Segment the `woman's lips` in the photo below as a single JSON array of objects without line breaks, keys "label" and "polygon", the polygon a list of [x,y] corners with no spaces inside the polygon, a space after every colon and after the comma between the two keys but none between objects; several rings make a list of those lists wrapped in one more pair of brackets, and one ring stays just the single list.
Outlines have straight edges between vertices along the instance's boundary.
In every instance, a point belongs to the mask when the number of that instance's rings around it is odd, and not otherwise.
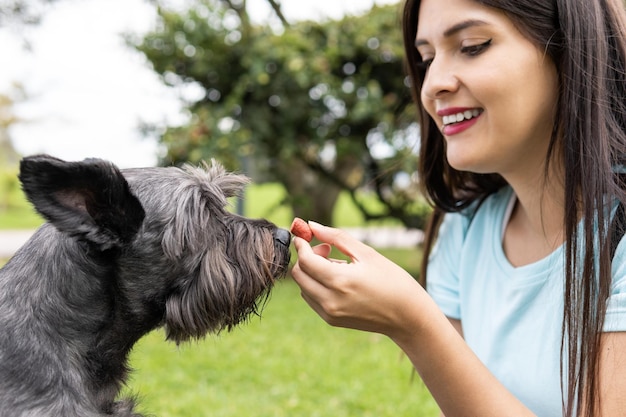
[{"label": "woman's lips", "polygon": [[437,115],[441,117],[443,122],[442,133],[445,135],[451,135],[459,133],[474,125],[483,112],[483,110],[479,108],[448,108],[437,111]]},{"label": "woman's lips", "polygon": [[456,122],[451,124],[444,125],[442,129],[442,133],[447,136],[455,135],[464,131],[468,129],[472,126],[480,119],[480,115],[467,120],[464,120],[460,122]]}]

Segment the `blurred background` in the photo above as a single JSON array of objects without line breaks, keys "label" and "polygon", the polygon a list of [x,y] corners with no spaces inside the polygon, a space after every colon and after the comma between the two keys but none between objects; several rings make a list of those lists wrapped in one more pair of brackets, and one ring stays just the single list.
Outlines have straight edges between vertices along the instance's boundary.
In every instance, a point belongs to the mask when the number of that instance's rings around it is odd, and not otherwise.
[{"label": "blurred background", "polygon": [[419,137],[404,71],[400,26],[401,5],[391,0],[127,0],[1,0],[0,5],[0,48],[5,58],[0,68],[0,167],[11,168],[22,155],[44,152],[69,160],[97,157],[110,160],[122,167],[181,164],[216,157],[230,169],[245,172],[258,183],[276,183],[285,192],[281,203],[297,216],[337,225],[333,212],[341,193],[347,194],[359,211],[358,221],[390,220],[407,228],[421,229],[426,209],[417,195],[418,181],[414,174]]},{"label": "blurred background", "polygon": [[[17,177],[20,156],[44,152],[70,161],[97,156],[123,167],[194,164],[214,157],[231,169],[248,174],[254,182],[232,208],[249,217],[264,217],[286,228],[294,216],[346,228],[418,277],[421,233],[430,208],[419,195],[419,179],[415,176],[419,135],[404,66],[400,24],[402,4],[391,0],[0,0],[0,266],[10,255],[2,247],[20,245],[42,221],[23,197]],[[144,411],[162,416],[436,416],[436,405],[395,344],[377,335],[329,328],[301,301],[296,285],[288,279],[278,285],[262,317],[230,334],[209,337],[206,341],[179,348],[163,342],[161,331],[149,336],[134,350],[132,364],[137,369],[127,391],[139,392]]]}]

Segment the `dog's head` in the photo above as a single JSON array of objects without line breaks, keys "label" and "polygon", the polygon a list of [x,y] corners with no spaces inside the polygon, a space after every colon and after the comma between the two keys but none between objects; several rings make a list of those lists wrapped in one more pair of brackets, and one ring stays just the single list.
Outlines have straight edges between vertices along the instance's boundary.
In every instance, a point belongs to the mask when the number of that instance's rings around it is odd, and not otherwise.
[{"label": "dog's head", "polygon": [[156,320],[165,326],[168,338],[178,342],[231,328],[258,311],[276,279],[286,272],[289,259],[290,233],[265,220],[254,220],[235,215],[227,210],[228,198],[240,194],[249,179],[228,172],[218,163],[196,167],[143,168],[120,170],[111,163],[96,158],[77,162],[66,162],[43,154],[22,159],[20,175],[24,191],[39,213],[61,232],[85,249],[110,263],[110,275],[127,315],[134,320],[149,322]]}]

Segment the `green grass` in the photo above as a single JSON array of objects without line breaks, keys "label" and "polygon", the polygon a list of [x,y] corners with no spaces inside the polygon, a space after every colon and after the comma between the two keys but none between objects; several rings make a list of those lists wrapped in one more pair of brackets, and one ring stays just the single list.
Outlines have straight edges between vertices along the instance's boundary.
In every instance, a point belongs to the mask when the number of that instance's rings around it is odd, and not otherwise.
[{"label": "green grass", "polygon": [[[247,217],[256,218],[265,218],[282,227],[289,227],[293,218],[293,213],[289,207],[280,205],[285,195],[284,187],[276,183],[265,183],[263,184],[256,184],[246,187],[244,198],[244,212]],[[0,203],[6,199],[11,202],[9,208],[4,208],[0,205],[0,229],[24,229],[35,228],[41,225],[43,220],[26,200],[20,188],[14,187],[9,197],[0,195]],[[365,225],[365,221],[362,215],[352,202],[348,194],[342,193],[337,201],[334,212],[334,224],[340,227],[361,227]],[[386,220],[381,222],[369,223],[370,226],[381,224],[401,227],[398,221]],[[370,208],[376,207],[376,201],[365,194],[362,197],[366,205]],[[233,199],[232,204],[236,205]]]},{"label": "green grass", "polygon": [[[288,227],[293,219],[293,214],[290,208],[285,206],[280,206],[280,202],[284,200],[286,191],[279,183],[265,183],[263,184],[255,184],[247,187],[244,197],[244,208],[246,216],[254,218],[265,218],[282,227]],[[333,219],[334,224],[343,227],[361,227],[365,225],[365,221],[362,214],[354,205],[347,193],[341,193],[335,205]],[[375,199],[364,193],[361,197],[365,205],[370,209],[375,209],[378,205]],[[399,222],[394,220],[385,220],[375,223],[388,225],[401,226]],[[369,223],[370,227],[375,224]]]},{"label": "green grass", "polygon": [[[134,369],[123,395],[138,395],[140,412],[163,417],[288,417],[435,417],[439,415],[437,406],[403,353],[388,339],[381,335],[331,327],[315,314],[300,296],[299,288],[289,277],[276,284],[260,318],[254,317],[231,332],[208,336],[203,341],[186,343],[178,347],[165,339],[163,331],[154,331],[138,342],[130,356],[130,365]],[[419,256],[413,249],[388,249],[380,252],[396,260],[411,273],[416,273]]]},{"label": "green grass", "polygon": [[264,417],[299,416],[360,417],[438,416],[438,408],[420,380],[414,374],[410,362],[391,341],[380,335],[330,327],[311,310],[300,296],[298,287],[289,278],[277,284],[260,320],[256,317],[233,331],[178,347],[165,341],[163,332],[157,331],[142,339],[132,353],[131,362],[134,369],[127,392],[139,394],[141,411],[164,417],[238,417],[247,416]]},{"label": "green grass", "polygon": [[284,188],[276,183],[264,183],[262,184],[253,184],[246,187],[243,197],[244,212],[247,217],[256,218],[265,218],[282,227],[289,227],[293,218],[292,210],[288,207],[280,204],[284,198],[285,194]]},{"label": "green grass", "polygon": [[11,170],[0,170],[0,230],[7,229],[32,229],[38,227],[43,223],[43,219],[35,212],[31,205],[26,199],[17,179],[18,172]]},{"label": "green grass", "polygon": [[[143,338],[135,347],[131,356],[131,366],[135,368],[125,392],[139,397],[139,408],[142,412],[163,417],[282,417],[357,417],[433,417],[438,416],[437,406],[413,370],[409,361],[391,341],[380,335],[330,327],[311,310],[300,296],[298,288],[290,278],[276,285],[260,319],[255,317],[232,332],[209,336],[202,341],[185,344],[179,347],[164,341],[163,331],[156,331]],[[275,184],[260,184],[248,187],[245,197],[245,215],[254,218],[264,217],[283,227],[288,227],[292,219],[291,209],[278,206],[284,195],[283,189]],[[0,211],[0,229],[38,227],[42,221],[20,193],[11,196],[11,209]],[[335,222],[342,227],[365,226],[362,217],[344,194],[337,203]],[[380,252],[397,263],[417,277],[420,255],[415,249],[385,249]]]},{"label": "green grass", "polygon": [[27,207],[12,208],[8,210],[0,210],[0,230],[15,229],[31,229],[36,228],[42,224],[44,220],[32,208],[27,206]]}]

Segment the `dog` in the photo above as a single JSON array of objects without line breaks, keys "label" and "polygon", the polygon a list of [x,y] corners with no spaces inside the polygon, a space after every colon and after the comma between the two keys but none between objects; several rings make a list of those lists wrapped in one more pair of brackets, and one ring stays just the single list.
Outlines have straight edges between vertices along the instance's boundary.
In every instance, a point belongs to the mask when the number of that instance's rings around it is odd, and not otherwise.
[{"label": "dog", "polygon": [[287,273],[290,255],[291,233],[264,219],[248,219],[228,211],[228,198],[238,195],[249,181],[247,177],[226,171],[217,161],[201,166],[119,169],[112,163],[98,159],[68,162],[46,155],[35,155],[21,160],[19,177],[26,196],[40,214],[47,220],[0,271],[0,416],[5,417],[140,417],[133,410],[135,399],[116,399],[129,373],[127,357],[133,346],[141,337],[156,328],[163,327],[168,340],[179,343],[233,328],[261,310],[275,281]]}]

